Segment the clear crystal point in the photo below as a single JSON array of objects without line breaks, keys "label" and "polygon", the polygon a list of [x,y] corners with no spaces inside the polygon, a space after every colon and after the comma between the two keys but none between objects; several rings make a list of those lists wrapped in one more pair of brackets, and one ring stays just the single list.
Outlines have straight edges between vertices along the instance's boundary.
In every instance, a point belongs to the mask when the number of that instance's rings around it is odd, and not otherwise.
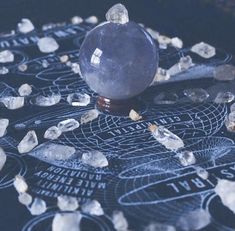
[{"label": "clear crystal point", "polygon": [[36,105],[45,107],[54,105],[60,102],[61,99],[61,95],[59,93],[57,94],[52,93],[54,94],[47,96],[40,95],[35,98],[34,102]]},{"label": "clear crystal point", "polygon": [[2,170],[6,162],[7,158],[7,157],[3,149],[0,147],[0,172]]},{"label": "clear crystal point", "polygon": [[57,206],[58,206],[60,210],[65,211],[75,211],[79,206],[77,198],[69,196],[63,195],[65,196],[58,196],[57,199]]},{"label": "clear crystal point", "polygon": [[15,188],[18,193],[24,193],[28,190],[28,186],[23,176],[19,175],[16,175],[14,180],[13,183],[13,184]]},{"label": "clear crystal point", "polygon": [[5,118],[1,118],[3,119],[0,119],[0,137],[2,137],[6,134],[6,130],[9,124],[9,120]]},{"label": "clear crystal point", "polygon": [[82,205],[81,210],[82,208],[82,212],[92,215],[101,216],[105,213],[104,212],[102,208],[100,203],[96,200],[92,200],[90,201],[89,201]]},{"label": "clear crystal point", "polygon": [[18,197],[18,201],[22,204],[26,206],[29,206],[32,202],[32,196],[29,194],[25,192],[21,193],[20,193]]},{"label": "clear crystal point", "polygon": [[110,22],[121,24],[124,24],[129,22],[129,19],[128,12],[124,5],[123,5],[119,3],[120,4],[117,4],[111,7],[106,14],[106,20]]},{"label": "clear crystal point", "polygon": [[84,113],[81,117],[81,124],[84,124],[92,121],[96,119],[97,117],[98,119],[99,114],[100,114],[98,110],[97,109],[94,109],[90,110]]},{"label": "clear crystal point", "polygon": [[97,168],[100,167],[100,168],[108,166],[108,161],[106,157],[102,152],[96,151],[90,151],[88,152],[83,154],[81,159],[83,163]]},{"label": "clear crystal point", "polygon": [[30,208],[29,209],[32,215],[39,215],[45,212],[46,212],[47,208],[46,206],[46,202],[45,201],[41,199],[36,197],[33,202]]},{"label": "clear crystal point", "polygon": [[56,139],[62,134],[61,130],[57,127],[55,126],[51,126],[53,127],[48,128],[44,134],[44,138],[52,140]]},{"label": "clear crystal point", "polygon": [[212,46],[206,43],[202,42],[201,42],[197,44],[196,43],[193,47],[192,45],[191,51],[197,54],[202,57],[207,59],[212,57],[215,56],[216,52],[216,49]]},{"label": "clear crystal point", "polygon": [[186,150],[182,152],[177,154],[177,158],[178,157],[180,162],[183,166],[187,166],[192,165],[196,163],[196,159],[192,151],[190,151]]},{"label": "clear crystal point", "polygon": [[20,154],[21,153],[26,153],[30,151],[35,147],[38,145],[38,141],[37,136],[35,132],[35,131],[31,130],[33,131],[29,131],[21,141],[17,147]]},{"label": "clear crystal point", "polygon": [[66,119],[66,120],[59,122],[57,126],[58,128],[61,132],[65,132],[72,131],[78,128],[80,125],[78,121],[74,119]]},{"label": "clear crystal point", "polygon": [[0,98],[0,102],[4,104],[6,108],[8,108],[10,110],[14,110],[20,108],[24,106],[24,97],[19,97],[9,96],[5,96],[7,97]]}]

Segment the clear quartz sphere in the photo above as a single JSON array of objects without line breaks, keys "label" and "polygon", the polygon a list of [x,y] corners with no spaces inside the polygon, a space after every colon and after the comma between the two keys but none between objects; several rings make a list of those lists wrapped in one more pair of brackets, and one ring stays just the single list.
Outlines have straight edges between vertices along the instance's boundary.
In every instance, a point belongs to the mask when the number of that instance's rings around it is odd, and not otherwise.
[{"label": "clear quartz sphere", "polygon": [[158,47],[153,41],[150,35],[140,26],[136,23],[130,21],[126,23],[103,22],[88,33],[80,49],[79,61],[82,77],[93,91],[104,97],[115,100],[119,100],[131,98],[143,92],[152,82],[158,66],[158,62],[159,58],[158,53]]}]

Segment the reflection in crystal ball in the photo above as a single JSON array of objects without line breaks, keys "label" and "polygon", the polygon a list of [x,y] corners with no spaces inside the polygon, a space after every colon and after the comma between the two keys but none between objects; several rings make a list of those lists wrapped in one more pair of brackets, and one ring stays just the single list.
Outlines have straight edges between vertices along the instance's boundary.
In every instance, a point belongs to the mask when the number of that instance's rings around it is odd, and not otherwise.
[{"label": "reflection in crystal ball", "polygon": [[79,62],[82,76],[93,91],[104,97],[112,99],[127,99],[135,96],[141,93],[149,86],[153,79],[157,69],[159,57],[157,48],[150,35],[139,25],[133,22],[129,22],[125,24],[120,24],[109,22],[102,23],[88,33],[80,49]]}]

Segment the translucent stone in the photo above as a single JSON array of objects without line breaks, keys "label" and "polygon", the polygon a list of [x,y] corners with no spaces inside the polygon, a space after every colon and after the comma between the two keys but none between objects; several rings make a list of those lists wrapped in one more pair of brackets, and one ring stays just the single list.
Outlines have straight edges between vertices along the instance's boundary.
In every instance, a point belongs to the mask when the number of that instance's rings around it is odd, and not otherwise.
[{"label": "translucent stone", "polygon": [[196,172],[196,174],[201,178],[205,180],[208,179],[209,175],[208,171],[205,169],[201,167],[197,166],[196,168],[195,166]]},{"label": "translucent stone", "polygon": [[183,41],[177,37],[175,37],[171,39],[171,44],[172,46],[177,48],[180,49],[183,47]]},{"label": "translucent stone", "polygon": [[169,69],[168,68],[168,73],[171,75],[175,75],[187,70],[194,65],[190,56],[184,56],[186,57],[181,57],[179,61],[179,62],[174,65]]},{"label": "translucent stone", "polygon": [[5,106],[7,108],[11,110],[14,110],[20,108],[24,106],[24,97],[18,97],[10,96],[6,96],[8,97],[0,98],[0,102],[2,102]]},{"label": "translucent stone", "polygon": [[152,223],[150,224],[146,227],[145,227],[144,231],[176,231],[175,227],[174,227],[170,225],[158,223]]},{"label": "translucent stone", "polygon": [[117,4],[111,7],[106,14],[106,20],[113,23],[124,24],[128,23],[129,22],[129,18],[127,8],[126,10],[125,6],[119,3],[120,4]]},{"label": "translucent stone", "polygon": [[69,196],[58,196],[57,199],[57,206],[58,206],[60,210],[65,211],[75,211],[79,206],[77,198]]},{"label": "translucent stone", "polygon": [[97,200],[93,200],[89,201],[82,205],[81,210],[82,208],[82,212],[92,215],[100,216],[104,215],[104,212],[100,204]]},{"label": "translucent stone", "polygon": [[46,202],[45,201],[41,199],[36,197],[33,202],[30,208],[29,207],[29,211],[30,211],[32,215],[39,215],[45,212],[46,212],[47,208],[46,206]]},{"label": "translucent stone", "polygon": [[90,151],[88,152],[83,154],[81,159],[83,163],[94,167],[96,168],[100,167],[100,168],[108,166],[108,161],[106,157],[102,152],[96,151]]},{"label": "translucent stone", "polygon": [[28,66],[25,64],[21,64],[18,66],[18,70],[22,72],[25,72],[27,70]]},{"label": "translucent stone", "polygon": [[28,186],[23,176],[17,175],[16,175],[14,180],[13,183],[13,184],[15,188],[18,193],[24,193],[28,190]]},{"label": "translucent stone", "polygon": [[230,111],[232,112],[235,111],[235,103],[233,103],[230,107]]},{"label": "translucent stone", "polygon": [[216,52],[216,49],[212,46],[206,43],[202,42],[199,43],[194,45],[191,49],[191,51],[195,53],[204,58],[210,58],[214,56],[215,56]]},{"label": "translucent stone", "polygon": [[159,67],[157,70],[157,74],[156,72],[153,82],[152,81],[151,85],[154,85],[159,82],[163,82],[168,80],[170,79],[170,75],[168,71],[169,70],[166,70],[162,68]]},{"label": "translucent stone", "polygon": [[90,110],[84,113],[81,117],[81,124],[84,124],[92,121],[96,119],[97,117],[98,119],[99,114],[100,114],[98,110],[97,109],[94,109]]},{"label": "translucent stone", "polygon": [[72,93],[74,94],[69,94],[67,98],[67,101],[70,105],[75,106],[87,106],[90,102],[90,96],[88,94],[84,93]]},{"label": "translucent stone", "polygon": [[132,109],[129,113],[129,118],[134,121],[137,121],[142,119],[142,116],[136,112],[136,111]]},{"label": "translucent stone", "polygon": [[35,147],[38,145],[38,141],[37,136],[35,132],[36,131],[31,130],[31,132],[30,130],[17,146],[19,153],[26,153],[30,151]]},{"label": "translucent stone", "polygon": [[227,131],[231,132],[235,132],[235,121],[231,121],[230,122],[229,117],[226,117],[225,121],[225,125],[227,129]]},{"label": "translucent stone", "polygon": [[32,87],[28,84],[27,83],[22,85],[21,85],[18,90],[20,96],[27,96],[31,94],[32,92]]},{"label": "translucent stone", "polygon": [[218,104],[223,103],[229,103],[233,101],[235,97],[233,93],[229,92],[219,92],[216,97],[214,101],[214,102]]},{"label": "translucent stone", "polygon": [[170,92],[163,92],[158,95],[154,97],[154,103],[157,104],[175,104],[178,100],[179,98],[177,94]]},{"label": "translucent stone", "polygon": [[80,231],[80,224],[82,217],[82,215],[77,211],[78,212],[62,213],[58,213],[54,216],[52,224],[52,231]]},{"label": "translucent stone", "polygon": [[205,102],[209,96],[208,92],[205,90],[201,88],[195,88],[191,89],[188,89],[184,90],[184,95],[189,98],[192,102],[199,103]]},{"label": "translucent stone", "polygon": [[14,60],[14,54],[9,50],[3,50],[5,51],[1,51],[0,54],[0,63],[4,63],[13,62]]},{"label": "translucent stone", "polygon": [[48,128],[44,134],[44,138],[47,139],[53,140],[58,138],[62,133],[60,129],[57,128],[59,127],[53,126],[49,128]]},{"label": "translucent stone", "polygon": [[77,24],[81,24],[83,21],[83,19],[79,16],[75,16],[71,18],[71,23],[77,25]]},{"label": "translucent stone", "polygon": [[168,37],[163,35],[159,35],[157,39],[159,44],[159,47],[162,49],[166,49],[167,48],[167,44],[168,46],[171,42],[171,38]]},{"label": "translucent stone", "polygon": [[18,26],[17,24],[19,32],[23,33],[25,33],[23,34],[28,33],[34,30],[35,29],[33,24],[32,23],[29,19],[23,18],[19,24],[18,22]]},{"label": "translucent stone", "polygon": [[22,204],[26,206],[29,206],[32,202],[32,196],[30,194],[23,192],[24,193],[20,193],[18,197],[18,201]]},{"label": "translucent stone", "polygon": [[7,158],[7,157],[3,149],[0,147],[0,172],[2,170],[6,162]]},{"label": "translucent stone", "polygon": [[63,133],[64,132],[72,131],[78,128],[80,125],[78,121],[74,119],[66,119],[66,120],[59,122],[57,126],[59,130]]},{"label": "translucent stone", "polygon": [[60,102],[61,98],[61,95],[59,94],[53,94],[49,96],[46,96],[40,95],[36,97],[34,102],[36,105],[45,107],[54,105]]},{"label": "translucent stone", "polygon": [[199,230],[205,227],[210,224],[211,220],[210,214],[205,210],[201,209],[195,209],[197,210],[189,211],[181,216],[178,221],[177,224],[177,228],[179,228],[179,230],[186,231]]},{"label": "translucent stone", "polygon": [[86,24],[87,23],[92,24],[97,24],[98,22],[98,18],[95,16],[91,16],[85,19]]},{"label": "translucent stone", "polygon": [[3,119],[0,119],[0,137],[2,137],[6,134],[6,130],[9,124],[9,120],[5,118],[1,118]]},{"label": "translucent stone", "polygon": [[40,51],[44,53],[50,53],[56,51],[59,47],[59,46],[55,39],[51,37],[44,37],[39,39],[37,44]]},{"label": "translucent stone", "polygon": [[123,213],[124,212],[118,211],[114,211],[112,215],[112,220],[115,230],[120,231],[128,231],[128,223]]},{"label": "translucent stone", "polygon": [[5,67],[0,67],[0,75],[4,75],[9,73],[9,69]]},{"label": "translucent stone", "polygon": [[196,159],[192,151],[185,150],[185,151],[178,153],[177,152],[177,157],[178,157],[180,162],[182,165],[183,166],[187,166],[192,165],[196,163]]},{"label": "translucent stone", "polygon": [[233,112],[229,113],[228,118],[230,121],[235,122],[235,111],[231,111]]},{"label": "translucent stone", "polygon": [[226,65],[222,65],[215,67],[214,71],[213,75],[214,73],[214,78],[220,81],[230,81],[235,79],[235,66],[228,64],[224,64]]},{"label": "translucent stone", "polygon": [[43,60],[42,62],[42,66],[43,68],[47,68],[49,65],[48,61],[47,60]]},{"label": "translucent stone", "polygon": [[223,204],[227,207],[234,213],[235,213],[235,182],[223,179],[219,179],[217,184],[214,190],[215,190],[215,192],[220,198]]},{"label": "translucent stone", "polygon": [[76,74],[77,74],[81,75],[80,66],[78,63],[72,63],[71,65],[72,71]]},{"label": "translucent stone", "polygon": [[65,63],[69,60],[69,56],[67,55],[62,55],[64,56],[60,56],[60,61],[61,63]]},{"label": "translucent stone", "polygon": [[150,28],[147,28],[146,31],[151,35],[153,39],[157,40],[160,34],[159,33],[159,32],[154,30]]},{"label": "translucent stone", "polygon": [[171,132],[167,129],[162,126],[150,125],[149,128],[154,138],[160,143],[168,149],[174,151],[178,150],[179,149],[184,147],[184,143],[181,138],[180,138],[176,135]]}]

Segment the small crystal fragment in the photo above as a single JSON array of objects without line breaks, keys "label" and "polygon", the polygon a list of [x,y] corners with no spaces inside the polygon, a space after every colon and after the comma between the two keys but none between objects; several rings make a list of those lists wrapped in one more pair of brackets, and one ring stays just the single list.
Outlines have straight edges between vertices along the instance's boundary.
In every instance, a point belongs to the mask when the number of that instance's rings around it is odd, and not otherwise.
[{"label": "small crystal fragment", "polygon": [[184,90],[184,95],[189,98],[192,102],[197,103],[201,103],[206,101],[209,96],[209,95],[207,91],[201,88],[194,88],[192,89],[188,89]]},{"label": "small crystal fragment", "polygon": [[61,95],[59,94],[53,94],[49,96],[46,96],[40,95],[36,97],[34,102],[36,105],[45,107],[54,105],[60,102],[61,98]]},{"label": "small crystal fragment", "polygon": [[83,212],[91,215],[101,216],[105,213],[104,212],[100,204],[97,200],[93,200],[89,201],[84,204],[83,204],[81,208]]},{"label": "small crystal fragment", "polygon": [[77,74],[81,75],[80,66],[78,63],[72,63],[71,65],[72,71],[76,74]]},{"label": "small crystal fragment", "polygon": [[0,137],[2,137],[6,134],[6,130],[9,124],[9,120],[5,118],[3,118],[1,119],[0,117]]},{"label": "small crystal fragment", "polygon": [[154,30],[150,28],[147,28],[146,31],[151,35],[153,39],[157,40],[160,34],[159,33],[159,32]]},{"label": "small crystal fragment", "polygon": [[101,168],[108,166],[108,161],[105,155],[102,153],[98,151],[90,151],[88,152],[83,154],[81,159],[83,163],[94,167],[96,168],[100,167]]},{"label": "small crystal fragment", "polygon": [[150,124],[149,129],[155,139],[164,146],[168,149],[174,151],[175,151],[179,149],[184,147],[184,143],[181,138],[180,138],[176,135],[171,132],[167,129],[162,126],[151,125]]},{"label": "small crystal fragment", "polygon": [[29,194],[25,192],[21,193],[20,193],[18,197],[18,201],[22,204],[26,206],[29,206],[32,202],[32,196]]},{"label": "small crystal fragment", "polygon": [[118,211],[114,211],[112,215],[112,220],[115,230],[120,231],[128,231],[128,223],[123,213],[124,212]]},{"label": "small crystal fragment", "polygon": [[233,101],[235,97],[233,93],[229,92],[219,92],[216,97],[214,101],[214,102],[218,104],[223,103],[229,103]]},{"label": "small crystal fragment", "polygon": [[182,40],[177,37],[175,37],[171,39],[171,45],[174,47],[181,49],[183,47],[183,43]]},{"label": "small crystal fragment", "polygon": [[182,165],[183,166],[187,166],[192,165],[196,163],[196,159],[192,151],[185,150],[185,151],[178,153],[177,152],[177,157],[178,157],[180,162]]},{"label": "small crystal fragment", "polygon": [[5,67],[0,67],[0,75],[4,75],[9,73],[9,69]]},{"label": "small crystal fragment", "polygon": [[18,66],[18,70],[22,72],[25,72],[27,70],[28,66],[25,64],[21,64]]},{"label": "small crystal fragment", "polygon": [[43,68],[47,68],[49,65],[48,61],[47,60],[43,60],[42,62],[42,66]]},{"label": "small crystal fragment", "polygon": [[214,78],[220,81],[230,81],[235,79],[235,66],[228,64],[224,64],[226,65],[222,65],[215,67],[214,71],[213,75],[214,73]]},{"label": "small crystal fragment", "polygon": [[160,48],[162,49],[166,49],[168,44],[172,43],[171,42],[171,39],[168,37],[163,35],[159,35],[157,38],[159,45]]},{"label": "small crystal fragment", "polygon": [[203,179],[205,180],[208,179],[209,174],[207,170],[201,167],[197,167],[199,166],[195,167],[197,175]]},{"label": "small crystal fragment", "polygon": [[66,63],[69,59],[68,55],[62,55],[64,56],[60,56],[60,62],[62,63]]},{"label": "small crystal fragment", "polygon": [[13,183],[14,186],[18,193],[24,193],[28,190],[28,186],[23,176],[17,175],[16,175],[14,180]]},{"label": "small crystal fragment", "polygon": [[36,131],[30,130],[32,131],[29,131],[26,135],[21,141],[17,147],[20,154],[21,153],[26,153],[30,151],[35,147],[38,145],[38,141],[37,136],[35,132]]},{"label": "small crystal fragment", "polygon": [[56,51],[59,47],[59,46],[55,39],[51,37],[44,37],[39,39],[37,44],[40,51],[44,53],[50,53]]},{"label": "small crystal fragment", "polygon": [[44,134],[44,138],[47,139],[53,140],[58,138],[62,133],[60,129],[57,128],[59,127],[53,126],[49,128],[48,128]]},{"label": "small crystal fragment", "polygon": [[77,24],[81,24],[83,21],[83,19],[79,16],[75,16],[71,18],[71,23],[75,25]]},{"label": "small crystal fragment", "polygon": [[230,111],[232,112],[235,111],[235,103],[233,103],[230,107]]},{"label": "small crystal fragment", "polygon": [[90,110],[84,113],[81,117],[81,124],[84,124],[92,121],[96,119],[97,117],[98,119],[99,114],[100,114],[98,110],[97,109],[94,109]]},{"label": "small crystal fragment", "polygon": [[2,170],[6,162],[7,158],[7,157],[3,149],[0,147],[0,172]]},{"label": "small crystal fragment", "polygon": [[202,42],[199,43],[194,45],[191,49],[191,51],[195,53],[204,58],[208,58],[207,59],[212,57],[215,56],[216,52],[215,48],[212,46],[206,43]]},{"label": "small crystal fragment", "polygon": [[231,132],[235,132],[235,121],[233,121],[229,120],[229,119],[228,115],[225,120],[225,125],[227,129],[227,131]]},{"label": "small crystal fragment", "polygon": [[163,82],[168,80],[170,79],[170,75],[168,71],[169,70],[166,70],[162,68],[158,67],[160,68],[158,68],[153,81],[151,84],[152,85],[153,85],[159,82]]},{"label": "small crystal fragment", "polygon": [[134,110],[132,108],[129,114],[129,118],[134,121],[137,121],[143,119],[141,118],[143,117]]},{"label": "small crystal fragment", "polygon": [[125,6],[119,3],[120,4],[117,4],[111,7],[106,14],[106,20],[113,23],[124,24],[128,23],[129,22],[129,18],[127,8],[126,10]]},{"label": "small crystal fragment", "polygon": [[20,96],[27,96],[31,94],[32,92],[32,87],[28,84],[27,83],[22,85],[21,85],[19,89],[18,90]]},{"label": "small crystal fragment", "polygon": [[78,201],[75,197],[67,196],[58,196],[57,199],[57,206],[58,206],[60,210],[65,211],[75,211],[79,206]]},{"label": "small crystal fragment", "polygon": [[171,226],[172,225],[157,223],[155,222],[150,224],[146,227],[145,227],[144,231],[176,231],[175,227]]},{"label": "small crystal fragment", "polygon": [[157,104],[175,104],[177,102],[178,98],[179,98],[177,94],[170,92],[163,92],[158,95],[154,97],[154,103]]},{"label": "small crystal fragment", "polygon": [[72,131],[78,128],[80,125],[78,121],[74,119],[69,119],[59,122],[57,126],[59,130],[63,133],[64,132]]},{"label": "small crystal fragment", "polygon": [[54,217],[52,224],[52,231],[80,231],[80,222],[82,218],[82,215],[77,211],[78,212],[62,213],[57,213]]},{"label": "small crystal fragment", "polygon": [[9,50],[3,50],[5,51],[1,51],[0,54],[0,63],[6,63],[13,62],[14,60],[14,54]]},{"label": "small crystal fragment", "polygon": [[18,97],[9,96],[1,98],[0,97],[0,102],[2,102],[5,106],[6,107],[11,110],[14,110],[20,108],[24,106],[24,97]]},{"label": "small crystal fragment", "polygon": [[98,22],[98,18],[95,16],[91,16],[87,18],[86,17],[85,22],[88,23],[93,24],[97,24]]},{"label": "small crystal fragment", "polygon": [[30,32],[34,30],[34,26],[30,20],[25,18],[23,18],[19,24],[18,22],[18,29],[20,32],[25,34]]},{"label": "small crystal fragment", "polygon": [[67,98],[67,101],[70,105],[75,106],[87,106],[90,102],[90,96],[88,94],[84,93],[72,93],[74,94],[69,94]]},{"label": "small crystal fragment", "polygon": [[30,211],[32,215],[39,215],[45,212],[46,212],[47,208],[46,206],[46,202],[45,201],[41,199],[36,197],[33,202],[30,208],[29,207],[29,211]]},{"label": "small crystal fragment", "polygon": [[168,68],[168,73],[171,75],[175,75],[182,72],[187,70],[192,66],[194,65],[190,56],[184,56],[186,57],[181,57],[179,61],[179,62],[174,65],[169,69]]}]

